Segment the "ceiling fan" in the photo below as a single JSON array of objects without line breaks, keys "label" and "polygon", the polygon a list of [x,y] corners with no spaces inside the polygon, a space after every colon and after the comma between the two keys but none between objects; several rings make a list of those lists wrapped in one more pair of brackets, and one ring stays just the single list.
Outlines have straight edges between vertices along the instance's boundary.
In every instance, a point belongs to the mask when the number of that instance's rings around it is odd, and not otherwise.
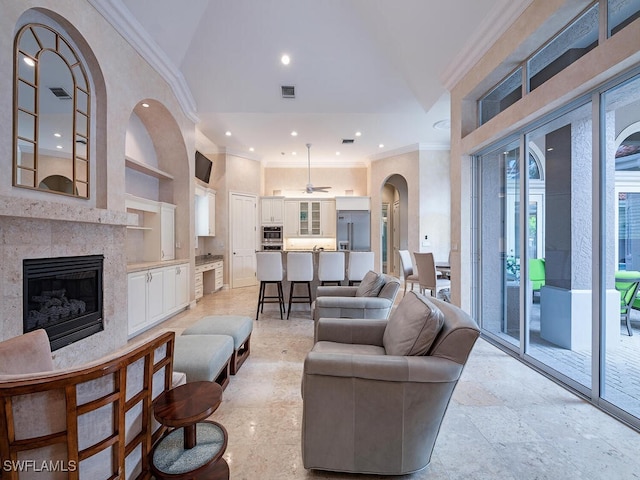
[{"label": "ceiling fan", "polygon": [[311,175],[310,156],[310,152],[311,144],[307,142],[306,146],[308,151],[308,182],[306,186],[305,192],[309,194],[316,192],[327,193],[327,189],[332,188],[328,186],[318,187],[314,187],[311,182]]}]

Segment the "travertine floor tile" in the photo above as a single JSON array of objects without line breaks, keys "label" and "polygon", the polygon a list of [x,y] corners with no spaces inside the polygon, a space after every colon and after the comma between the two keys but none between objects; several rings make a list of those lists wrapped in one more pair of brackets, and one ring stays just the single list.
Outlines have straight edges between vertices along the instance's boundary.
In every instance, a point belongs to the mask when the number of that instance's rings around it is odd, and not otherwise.
[{"label": "travertine floor tile", "polygon": [[[402,477],[367,476],[305,470],[302,465],[300,444],[302,412],[301,383],[303,361],[313,342],[313,325],[307,310],[293,311],[291,320],[280,320],[277,305],[267,305],[259,321],[254,322],[250,356],[225,391],[222,405],[211,417],[227,427],[229,442],[225,457],[230,466],[232,480],[271,480],[322,479],[347,480],[389,478],[412,480],[449,480],[612,479],[640,479],[640,435],[636,432],[484,341],[478,340],[456,390],[441,429],[430,465],[422,471]],[[160,326],[180,332],[203,316],[215,314],[241,314],[255,318],[257,287],[223,291],[205,296],[194,309],[180,314]]]}]

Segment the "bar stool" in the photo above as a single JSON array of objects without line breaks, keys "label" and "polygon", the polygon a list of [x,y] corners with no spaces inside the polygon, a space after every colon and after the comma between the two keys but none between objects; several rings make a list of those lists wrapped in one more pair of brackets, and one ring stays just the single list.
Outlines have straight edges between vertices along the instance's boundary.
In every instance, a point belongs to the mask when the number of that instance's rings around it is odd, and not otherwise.
[{"label": "bar stool", "polygon": [[[282,320],[285,309],[285,304],[282,285],[283,276],[282,253],[277,251],[273,252],[266,251],[256,252],[257,268],[257,278],[260,282],[259,298],[256,316],[257,321],[259,313],[263,311],[264,303],[279,303],[280,317]],[[270,296],[265,295],[265,291],[268,284],[275,284],[277,287],[277,296],[272,295]]]},{"label": "bar stool", "polygon": [[335,283],[340,286],[345,277],[345,265],[344,252],[322,252],[319,253],[318,268],[318,278],[323,286],[328,283]]},{"label": "bar stool", "polygon": [[[287,279],[290,283],[290,288],[287,318],[288,320],[290,316],[292,303],[309,303],[310,307],[312,303],[311,286],[311,282],[314,274],[313,261],[313,257],[311,253],[305,252],[292,252],[287,254]],[[295,284],[306,284],[307,288],[307,295],[300,295],[294,296],[294,288]]]},{"label": "bar stool", "polygon": [[349,282],[349,286],[352,286],[356,283],[360,283],[368,271],[373,270],[374,266],[374,252],[349,252],[348,259],[347,278]]}]

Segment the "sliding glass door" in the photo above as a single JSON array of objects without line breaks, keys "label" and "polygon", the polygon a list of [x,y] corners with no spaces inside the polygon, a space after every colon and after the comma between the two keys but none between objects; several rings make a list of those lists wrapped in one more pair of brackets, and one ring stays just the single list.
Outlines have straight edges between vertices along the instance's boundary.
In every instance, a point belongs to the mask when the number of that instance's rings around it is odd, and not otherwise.
[{"label": "sliding glass door", "polygon": [[544,124],[525,135],[528,157],[535,158],[544,174],[542,179],[530,179],[526,196],[529,202],[528,228],[537,230],[529,236],[539,238],[538,242],[527,244],[528,289],[531,294],[528,311],[528,342],[524,349],[527,355],[564,377],[570,383],[591,388],[592,328],[592,211],[592,104],[586,103]]},{"label": "sliding glass door", "polygon": [[640,428],[640,78],[640,74],[610,84],[511,137],[476,155],[475,180],[475,312],[485,337],[591,399],[594,403]]},{"label": "sliding glass door", "polygon": [[516,346],[520,345],[520,267],[521,261],[520,228],[520,179],[519,156],[520,150],[518,142],[511,142],[500,146],[480,157],[480,180],[479,191],[482,221],[479,235],[480,283],[483,287],[481,296],[482,326],[485,330],[503,341]]},{"label": "sliding glass door", "polygon": [[601,145],[602,156],[604,210],[603,235],[605,239],[605,255],[604,282],[608,291],[605,323],[608,327],[604,332],[602,372],[600,386],[601,399],[640,419],[640,300],[637,296],[637,290],[640,283],[640,78],[636,77],[605,92],[602,98],[603,141]]}]

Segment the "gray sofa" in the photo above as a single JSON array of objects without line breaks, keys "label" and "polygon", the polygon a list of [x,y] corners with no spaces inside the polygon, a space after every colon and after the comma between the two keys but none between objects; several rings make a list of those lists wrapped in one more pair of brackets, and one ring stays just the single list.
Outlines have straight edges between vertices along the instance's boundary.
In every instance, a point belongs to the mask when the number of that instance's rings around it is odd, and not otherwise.
[{"label": "gray sofa", "polygon": [[[303,465],[308,469],[387,475],[402,475],[422,469],[429,463],[440,426],[457,382],[479,333],[476,323],[463,311],[447,303],[411,292],[406,295],[389,320],[357,320],[321,318],[317,325],[317,342],[305,359],[302,390],[303,398],[302,447]],[[422,308],[439,317],[440,324],[416,324],[415,310]],[[419,345],[426,354],[417,348],[415,328],[432,336],[431,343]],[[397,355],[398,350],[409,348],[411,355]],[[398,316],[413,317],[409,326],[403,324],[407,319]],[[398,326],[392,335],[391,324]],[[404,306],[408,298],[411,303]]]},{"label": "gray sofa", "polygon": [[372,319],[387,319],[390,313],[400,287],[399,279],[382,273],[383,284],[377,296],[356,296],[359,286],[317,286],[316,299],[312,306],[313,320],[317,323],[320,318],[349,318]]}]

